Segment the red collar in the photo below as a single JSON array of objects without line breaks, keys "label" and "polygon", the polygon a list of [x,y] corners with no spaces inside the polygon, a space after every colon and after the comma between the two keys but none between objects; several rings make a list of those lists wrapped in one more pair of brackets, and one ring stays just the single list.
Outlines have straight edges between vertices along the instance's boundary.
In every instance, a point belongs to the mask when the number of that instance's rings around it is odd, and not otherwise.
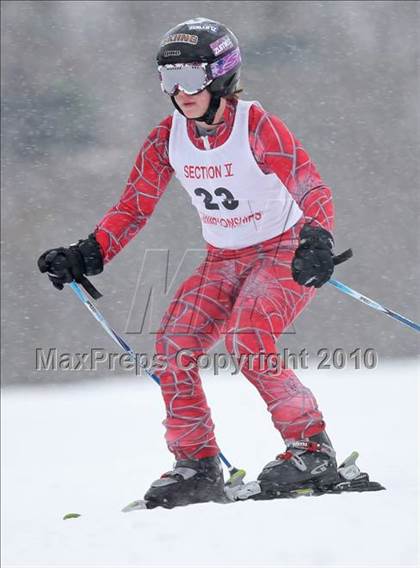
[{"label": "red collar", "polygon": [[[221,124],[217,126],[215,131],[208,136],[211,145],[218,146],[224,143],[227,139],[233,127],[237,104],[237,99],[226,100],[226,104],[222,119]],[[195,126],[195,121],[192,119],[187,119],[187,128],[190,140],[198,147],[202,148],[203,144],[202,137],[197,134],[197,130]]]}]

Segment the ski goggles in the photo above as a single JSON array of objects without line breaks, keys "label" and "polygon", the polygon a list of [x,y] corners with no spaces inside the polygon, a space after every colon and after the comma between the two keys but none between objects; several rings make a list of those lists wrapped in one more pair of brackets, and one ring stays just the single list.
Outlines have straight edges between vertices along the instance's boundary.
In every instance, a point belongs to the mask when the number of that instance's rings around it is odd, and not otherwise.
[{"label": "ski goggles", "polygon": [[221,58],[210,64],[205,62],[168,64],[158,66],[158,70],[160,77],[162,91],[171,96],[175,95],[178,89],[189,95],[193,95],[198,93],[208,86],[213,80],[228,73],[240,65],[241,61],[239,48],[237,48]]},{"label": "ski goggles", "polygon": [[160,77],[162,91],[171,96],[175,95],[178,89],[189,95],[193,95],[198,93],[211,83],[213,79],[210,72],[209,67],[207,63],[181,63],[177,64],[159,65],[158,70]]}]

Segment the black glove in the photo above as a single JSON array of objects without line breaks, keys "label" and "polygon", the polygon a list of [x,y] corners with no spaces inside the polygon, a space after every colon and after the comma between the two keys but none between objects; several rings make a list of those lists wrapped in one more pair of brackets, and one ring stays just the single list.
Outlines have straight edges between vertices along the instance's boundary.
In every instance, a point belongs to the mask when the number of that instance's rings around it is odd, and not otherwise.
[{"label": "black glove", "polygon": [[295,253],[292,263],[292,275],[294,280],[300,284],[309,287],[319,288],[329,280],[333,273],[335,261],[334,260],[333,247],[334,241],[332,235],[326,230],[320,227],[305,224],[301,230],[299,235],[300,241]]},{"label": "black glove", "polygon": [[[41,255],[38,260],[38,268],[43,273],[47,272],[50,280],[57,289],[62,290],[64,285],[73,281],[83,284],[89,293],[94,297],[99,292],[92,293],[92,289],[96,290],[92,285],[85,277],[100,274],[103,270],[103,260],[99,245],[92,233],[88,238],[70,246],[66,248],[62,247],[48,250]],[[88,289],[89,284],[92,288]]]}]

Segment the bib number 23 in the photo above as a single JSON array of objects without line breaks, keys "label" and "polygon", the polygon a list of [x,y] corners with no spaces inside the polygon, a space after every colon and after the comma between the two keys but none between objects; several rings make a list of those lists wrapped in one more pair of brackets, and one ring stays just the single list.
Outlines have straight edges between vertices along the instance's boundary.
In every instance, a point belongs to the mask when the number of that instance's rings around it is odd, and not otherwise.
[{"label": "bib number 23", "polygon": [[[214,195],[218,197],[225,197],[221,203],[225,209],[232,210],[237,208],[239,204],[239,201],[235,199],[231,192],[225,188],[219,187],[214,191]],[[203,188],[196,188],[194,191],[195,195],[200,196],[204,196],[204,204],[206,208],[211,210],[220,209],[219,203],[213,201],[213,196],[210,192]]]}]

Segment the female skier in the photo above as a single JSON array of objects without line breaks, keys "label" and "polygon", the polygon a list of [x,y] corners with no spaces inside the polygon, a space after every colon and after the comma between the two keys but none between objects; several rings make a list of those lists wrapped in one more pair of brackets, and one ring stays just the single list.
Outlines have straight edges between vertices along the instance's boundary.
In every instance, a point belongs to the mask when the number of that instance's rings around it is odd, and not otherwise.
[{"label": "female skier", "polygon": [[200,216],[207,252],[205,260],[180,287],[164,315],[156,343],[156,353],[164,357],[166,368],[157,371],[166,408],[166,442],[176,459],[174,468],[152,484],[145,497],[149,504],[169,507],[221,499],[223,495],[223,477],[213,423],[195,361],[223,336],[228,353],[240,361],[242,373],[256,388],[266,404],[274,425],[284,440],[287,450],[264,467],[258,479],[262,487],[287,491],[305,486],[325,487],[337,480],[335,453],[325,430],[324,420],[312,392],[300,382],[293,371],[284,367],[272,369],[267,359],[276,354],[276,340],[297,317],[333,273],[333,208],[331,191],[324,183],[305,149],[280,119],[264,110],[258,102],[238,100],[241,58],[237,38],[227,27],[215,21],[197,18],[182,23],[167,32],[161,42],[157,57],[162,90],[170,97],[176,110],[151,132],[140,151],[120,201],[108,211],[88,238],[68,247],[47,250],[39,259],[39,267],[59,290],[66,283],[100,273],[105,265],[144,227],[174,173],[190,196]]}]

